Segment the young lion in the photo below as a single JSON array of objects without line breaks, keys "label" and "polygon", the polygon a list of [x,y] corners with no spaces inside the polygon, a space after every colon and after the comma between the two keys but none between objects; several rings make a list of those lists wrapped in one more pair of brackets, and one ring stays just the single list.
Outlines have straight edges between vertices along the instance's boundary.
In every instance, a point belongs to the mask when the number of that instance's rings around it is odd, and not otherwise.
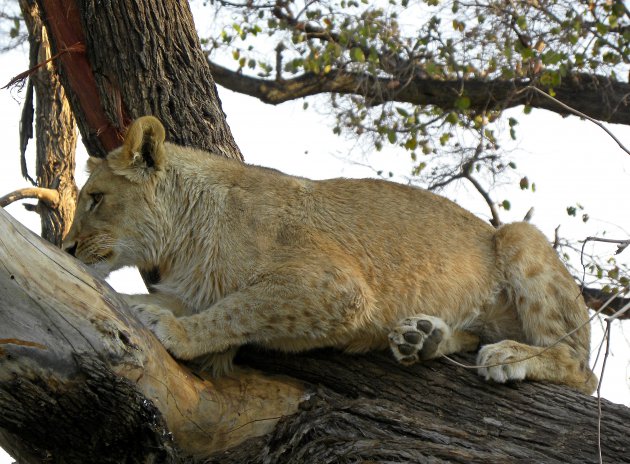
[{"label": "young lion", "polygon": [[596,378],[589,368],[589,337],[588,314],[576,284],[542,234],[527,223],[515,223],[495,229],[452,202],[424,190],[377,180],[338,179],[318,181],[289,176],[274,170],[250,166],[201,151],[166,143],[164,127],[156,118],[147,116],[133,122],[122,147],[112,151],[105,160],[91,159],[89,179],[80,194],[74,222],[63,247],[103,276],[120,267],[134,265],[147,272],[158,270],[160,280],[149,295],[126,296],[140,318],[175,357],[188,360],[213,353],[213,369],[219,373],[227,370],[236,347],[249,342],[285,351],[296,351],[333,346],[353,353],[389,347],[403,365],[483,346],[478,354],[479,374],[497,382],[530,379],[560,383],[590,394],[596,386]]}]

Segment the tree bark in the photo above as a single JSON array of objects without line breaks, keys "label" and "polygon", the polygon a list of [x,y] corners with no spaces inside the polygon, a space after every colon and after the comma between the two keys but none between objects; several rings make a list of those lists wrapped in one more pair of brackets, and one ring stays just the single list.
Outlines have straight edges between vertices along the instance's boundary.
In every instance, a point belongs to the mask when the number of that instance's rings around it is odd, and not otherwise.
[{"label": "tree bark", "polygon": [[94,0],[37,0],[45,14],[55,50],[60,56],[62,82],[69,94],[74,113],[89,155],[102,156],[122,143],[122,136],[129,123],[138,117],[149,114],[158,117],[165,125],[168,139],[181,145],[194,146],[231,158],[243,159],[233,138],[221,107],[214,82],[202,51],[187,1],[119,0],[101,2]]},{"label": "tree bark", "polygon": [[[328,349],[297,356],[265,352],[250,348],[243,351],[237,360],[241,366],[234,374],[214,381],[175,362],[148,331],[129,313],[120,297],[79,263],[48,244],[0,211],[0,412],[0,443],[23,463],[46,462],[70,463],[171,462],[261,463],[394,462],[524,462],[567,463],[597,462],[597,400],[559,386],[525,383],[505,386],[486,383],[471,371],[441,361],[409,368],[398,365],[387,355],[348,356]],[[630,409],[603,400],[601,448],[605,462],[628,462]],[[265,370],[265,374],[245,366]]]},{"label": "tree bark", "polygon": [[[30,54],[30,68],[34,69],[37,65],[42,64],[29,78],[35,90],[36,102],[35,112],[36,132],[36,171],[37,185],[41,188],[57,191],[57,200],[54,204],[40,199],[37,206],[37,211],[40,215],[42,227],[42,237],[60,247],[64,235],[69,229],[74,215],[77,193],[77,189],[74,179],[76,142],[77,138],[74,119],[64,89],[61,84],[53,63],[47,61],[51,58],[51,50],[47,30],[42,21],[39,7],[34,0],[20,0],[20,7],[29,32]],[[32,97],[26,99],[21,126],[21,133],[28,132],[32,133],[32,117],[27,116],[33,114]]]}]

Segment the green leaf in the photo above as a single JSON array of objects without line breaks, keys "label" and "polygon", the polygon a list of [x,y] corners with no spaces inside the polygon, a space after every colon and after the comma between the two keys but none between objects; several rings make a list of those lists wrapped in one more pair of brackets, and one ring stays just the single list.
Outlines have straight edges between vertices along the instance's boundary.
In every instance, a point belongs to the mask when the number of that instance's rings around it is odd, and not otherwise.
[{"label": "green leaf", "polygon": [[459,120],[458,114],[454,112],[450,112],[447,116],[445,121],[453,125],[457,124],[457,123]]},{"label": "green leaf", "polygon": [[509,211],[511,207],[511,202],[510,204],[509,200],[503,200],[503,203],[502,201],[501,206],[507,211]]},{"label": "green leaf", "polygon": [[455,106],[460,110],[465,110],[469,108],[470,108],[471,102],[469,97],[465,96],[460,96],[455,102]]},{"label": "green leaf", "polygon": [[365,62],[365,55],[363,51],[359,48],[355,47],[351,49],[350,54],[351,57],[353,61],[360,62]]},{"label": "green leaf", "polygon": [[[413,138],[409,138],[405,143],[405,148],[409,150],[414,150],[416,149],[418,144],[417,139],[412,137]],[[412,158],[415,162],[415,154],[412,154]]]}]

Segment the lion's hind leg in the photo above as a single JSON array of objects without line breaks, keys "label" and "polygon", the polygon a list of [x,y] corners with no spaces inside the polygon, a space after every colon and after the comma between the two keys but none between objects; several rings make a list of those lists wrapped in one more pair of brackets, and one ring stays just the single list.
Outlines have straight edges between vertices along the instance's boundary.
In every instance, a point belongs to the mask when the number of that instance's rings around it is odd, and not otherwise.
[{"label": "lion's hind leg", "polygon": [[404,365],[410,365],[416,362],[435,358],[440,356],[463,351],[473,351],[477,349],[479,342],[478,336],[468,332],[451,329],[443,320],[437,317],[426,315],[417,315],[419,316],[405,318],[390,332],[389,337],[390,347],[396,359]]},{"label": "lion's hind leg", "polygon": [[590,330],[587,310],[577,285],[543,234],[528,223],[515,223],[503,226],[496,232],[495,241],[497,260],[505,285],[521,325],[522,343],[511,340],[506,340],[483,347],[479,352],[477,365],[481,365],[480,374],[487,378],[500,382],[511,380],[530,379],[564,384],[590,394],[594,389],[597,381],[588,364],[590,345]]},{"label": "lion's hind leg", "polygon": [[596,388],[597,378],[588,368],[584,369],[574,352],[567,344],[560,343],[549,347],[539,347],[528,345],[511,340],[504,340],[497,343],[486,345],[480,349],[477,360],[479,374],[487,380],[492,380],[499,383],[526,379],[564,384],[583,392],[589,394]]}]

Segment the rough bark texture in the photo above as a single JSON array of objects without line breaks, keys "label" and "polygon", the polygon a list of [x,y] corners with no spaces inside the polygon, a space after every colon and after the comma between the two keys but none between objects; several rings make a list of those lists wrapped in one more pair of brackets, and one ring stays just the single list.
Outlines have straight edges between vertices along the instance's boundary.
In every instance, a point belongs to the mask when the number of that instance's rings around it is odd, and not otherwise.
[{"label": "rough bark texture", "polygon": [[[422,463],[456,462],[465,463],[582,463],[598,461],[597,427],[598,417],[597,399],[553,385],[522,383],[504,386],[484,382],[474,371],[458,367],[446,361],[437,361],[409,368],[396,365],[389,355],[348,356],[324,350],[300,356],[271,356],[250,349],[241,354],[240,360],[269,372],[286,373],[297,379],[319,385],[318,391],[303,405],[299,413],[282,421],[272,435],[218,456],[212,462],[225,464],[242,462],[257,463],[407,462]],[[630,410],[602,399],[602,430],[601,445],[604,462],[630,462],[630,438],[628,432]],[[473,365],[474,357],[457,359]]]},{"label": "rough bark texture", "polygon": [[62,79],[69,92],[74,113],[88,151],[92,156],[103,156],[121,143],[121,136],[129,123],[139,116],[151,114],[160,118],[167,128],[167,138],[175,143],[207,149],[231,158],[241,159],[241,155],[226,122],[210,71],[202,52],[187,1],[121,0],[102,2],[94,0],[39,0],[51,29],[56,52],[62,52],[69,47],[79,43],[78,51],[62,54],[60,58]]},{"label": "rough bark texture", "polygon": [[[213,75],[218,84],[231,90],[255,97],[266,103],[275,104],[323,93],[355,94],[365,96],[371,104],[380,104],[386,101],[395,101],[421,105],[432,105],[447,111],[458,110],[457,102],[461,95],[462,89],[470,100],[470,109],[479,111],[511,108],[521,105],[528,105],[566,115],[574,114],[552,100],[528,89],[537,83],[526,80],[487,81],[482,79],[454,80],[437,80],[417,75],[403,84],[394,78],[378,78],[368,74],[341,72],[332,72],[326,75],[307,74],[286,80],[272,80],[253,77],[210,63]],[[630,119],[629,83],[614,81],[607,77],[581,73],[575,73],[565,77],[560,85],[554,86],[555,98],[594,119],[614,123],[627,124]]]},{"label": "rough bark texture", "polygon": [[[40,214],[42,227],[42,237],[60,247],[63,237],[69,228],[74,214],[77,192],[77,188],[74,179],[76,142],[77,138],[74,119],[64,89],[61,84],[53,63],[49,62],[36,70],[30,77],[36,96],[35,118],[36,128],[36,177],[38,186],[58,191],[58,202],[53,206],[44,201],[39,201],[36,211]],[[20,0],[20,6],[29,32],[30,52],[30,68],[34,68],[39,64],[47,62],[52,55],[47,30],[43,24],[38,4],[33,0]],[[27,112],[32,113],[32,99],[27,98],[25,102]],[[22,118],[22,131],[33,121],[28,118]]]}]

